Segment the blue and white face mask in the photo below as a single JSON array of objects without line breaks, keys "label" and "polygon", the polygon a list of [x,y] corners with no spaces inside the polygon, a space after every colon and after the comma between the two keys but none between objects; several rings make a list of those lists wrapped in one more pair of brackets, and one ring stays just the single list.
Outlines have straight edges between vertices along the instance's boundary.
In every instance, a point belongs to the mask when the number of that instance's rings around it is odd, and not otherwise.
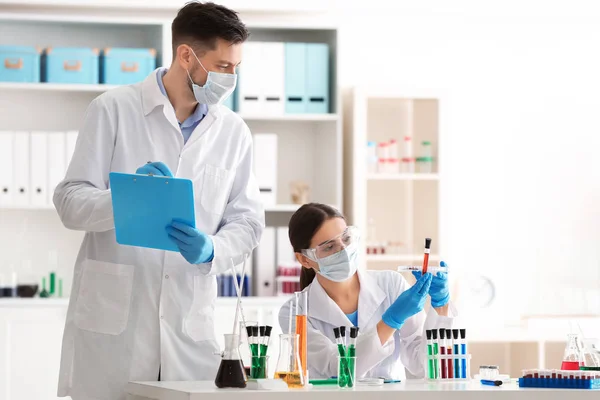
[{"label": "blue and white face mask", "polygon": [[208,74],[206,82],[202,87],[194,83],[188,70],[186,71],[192,84],[192,90],[197,101],[201,104],[212,105],[221,103],[231,95],[235,89],[237,81],[237,74],[220,73],[206,70],[192,49],[194,56],[200,65]]},{"label": "blue and white face mask", "polygon": [[356,244],[353,244],[330,256],[317,260],[319,267],[319,274],[329,280],[336,282],[343,282],[350,278],[356,273],[358,265],[357,264],[357,248]]}]

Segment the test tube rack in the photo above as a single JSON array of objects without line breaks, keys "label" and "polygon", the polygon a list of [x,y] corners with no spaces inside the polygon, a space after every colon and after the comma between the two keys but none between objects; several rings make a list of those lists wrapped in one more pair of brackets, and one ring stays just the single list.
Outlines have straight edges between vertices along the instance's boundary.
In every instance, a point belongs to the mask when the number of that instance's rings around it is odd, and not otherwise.
[{"label": "test tube rack", "polygon": [[600,371],[559,370],[525,370],[522,377],[518,380],[519,387],[530,388],[544,388],[567,389],[600,389]]},{"label": "test tube rack", "polygon": [[[426,355],[426,373],[425,380],[430,381],[467,381],[471,380],[470,371],[470,366],[471,354],[435,354],[435,355]],[[433,379],[429,373],[429,367],[434,369]],[[451,371],[453,377],[448,377]],[[451,367],[448,366],[452,363]]]}]

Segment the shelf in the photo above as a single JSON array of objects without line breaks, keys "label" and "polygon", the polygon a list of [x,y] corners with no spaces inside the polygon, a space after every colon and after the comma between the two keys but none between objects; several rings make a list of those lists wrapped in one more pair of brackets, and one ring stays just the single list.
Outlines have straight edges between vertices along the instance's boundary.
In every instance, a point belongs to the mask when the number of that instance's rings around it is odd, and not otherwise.
[{"label": "shelf", "polygon": [[421,180],[428,181],[434,181],[439,180],[439,174],[413,173],[412,174],[406,173],[390,174],[376,173],[374,174],[368,174],[367,177],[368,180],[394,180],[411,181],[409,180],[417,181]]},{"label": "shelf", "polygon": [[66,84],[44,83],[22,83],[0,82],[0,92],[3,90],[39,91],[73,92],[101,93],[117,87],[116,85],[92,84]]},{"label": "shelf", "polygon": [[[384,254],[380,255],[366,255],[366,262],[402,262],[421,261],[423,258],[423,254],[412,254],[414,255],[406,254]],[[432,261],[439,261],[440,257],[437,255],[431,254],[429,258],[431,262]]]}]

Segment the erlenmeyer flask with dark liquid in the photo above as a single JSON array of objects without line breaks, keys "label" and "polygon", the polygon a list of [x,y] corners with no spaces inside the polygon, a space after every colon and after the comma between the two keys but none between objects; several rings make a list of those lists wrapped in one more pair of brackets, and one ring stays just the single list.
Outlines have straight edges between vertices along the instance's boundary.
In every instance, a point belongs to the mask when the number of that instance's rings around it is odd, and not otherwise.
[{"label": "erlenmeyer flask with dark liquid", "polygon": [[247,379],[241,359],[239,351],[239,335],[235,334],[225,334],[225,350],[223,353],[221,363],[215,379],[215,385],[219,388],[245,388]]}]

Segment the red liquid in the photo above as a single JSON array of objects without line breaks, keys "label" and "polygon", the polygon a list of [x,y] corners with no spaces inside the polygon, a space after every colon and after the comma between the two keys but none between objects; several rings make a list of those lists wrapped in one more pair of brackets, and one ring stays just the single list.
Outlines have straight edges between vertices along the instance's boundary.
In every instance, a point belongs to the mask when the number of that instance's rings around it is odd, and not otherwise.
[{"label": "red liquid", "polygon": [[561,370],[579,370],[580,364],[579,362],[575,361],[563,361],[561,366]]},{"label": "red liquid", "polygon": [[[453,359],[449,359],[447,360],[448,378],[450,379],[454,378],[453,369]],[[452,353],[452,347],[448,347],[447,350],[447,354],[451,355]]]},{"label": "red liquid", "polygon": [[[447,379],[447,360],[446,360],[442,358],[440,361],[441,361],[441,374],[442,379]],[[441,354],[446,354],[446,348],[443,346],[441,346],[440,351],[441,349]]]},{"label": "red liquid", "polygon": [[423,274],[427,273],[429,258],[429,253],[424,253],[424,258],[423,262],[422,271]]}]

